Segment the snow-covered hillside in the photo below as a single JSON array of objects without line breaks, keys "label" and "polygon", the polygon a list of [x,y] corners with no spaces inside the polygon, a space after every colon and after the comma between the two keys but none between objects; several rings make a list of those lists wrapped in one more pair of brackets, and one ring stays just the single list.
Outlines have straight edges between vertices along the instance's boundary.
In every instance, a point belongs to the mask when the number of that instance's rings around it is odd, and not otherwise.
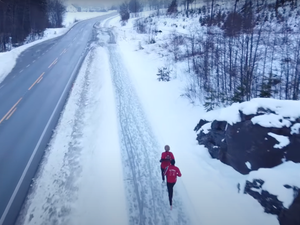
[{"label": "snow-covered hillside", "polygon": [[[206,114],[201,101],[204,96],[190,96],[191,80],[191,61],[186,58],[178,58],[174,62],[177,53],[184,52],[186,48],[178,34],[183,36],[195,33],[201,35],[207,30],[199,25],[199,19],[196,14],[188,19],[182,15],[178,17],[159,15],[148,28],[155,32],[138,33],[136,19],[130,19],[126,26],[121,26],[119,16],[105,21],[95,27],[98,33],[97,39],[91,44],[91,49],[84,62],[51,142],[19,219],[20,224],[102,224],[154,224],[221,225],[225,224],[238,225],[251,225],[255,224],[278,225],[277,218],[273,215],[266,214],[260,204],[250,196],[238,192],[237,184],[256,177],[267,178],[266,189],[273,191],[279,181],[275,179],[288,171],[295,172],[299,164],[286,164],[278,168],[258,171],[248,175],[242,175],[230,167],[212,158],[204,147],[198,145],[194,128],[202,115],[209,115],[211,120],[224,116],[229,121],[237,121],[236,112],[215,113]],[[165,144],[170,145],[182,174],[174,188],[174,209],[169,211],[166,187],[161,184],[159,158]],[[0,76],[5,77],[13,66],[18,54],[30,45],[0,55],[0,64],[2,58],[7,58],[5,70],[0,71]],[[169,71],[170,82],[158,82],[157,70],[164,67]],[[69,13],[64,24],[69,27],[84,14]],[[287,205],[291,203],[291,195],[280,190],[274,190]],[[145,18],[151,14],[147,12]]]},{"label": "snow-covered hillside", "polygon": [[[160,51],[152,45],[143,45],[144,49],[140,50],[139,45],[141,38],[132,30],[133,20],[123,27],[119,24],[119,17],[101,24],[105,27],[112,28],[117,38],[114,45],[108,37],[105,28],[99,28],[98,41],[93,44],[94,50],[89,53],[79,75],[45,158],[23,212],[23,224],[48,224],[54,221],[65,224],[134,224],[134,221],[150,221],[154,224],[242,224],[265,224],[272,225],[278,224],[276,217],[263,213],[263,208],[250,196],[238,194],[237,183],[246,179],[230,167],[212,159],[204,148],[198,145],[193,129],[204,109],[200,106],[192,106],[187,99],[181,97],[184,86],[183,66],[177,66],[171,82],[157,82],[157,68],[165,64],[164,59],[158,55]],[[169,144],[176,159],[176,164],[183,174],[175,186],[173,211],[169,211],[166,188],[161,183],[159,158],[165,144]],[[138,190],[142,196],[136,196]],[[134,167],[129,166],[130,160]]]}]

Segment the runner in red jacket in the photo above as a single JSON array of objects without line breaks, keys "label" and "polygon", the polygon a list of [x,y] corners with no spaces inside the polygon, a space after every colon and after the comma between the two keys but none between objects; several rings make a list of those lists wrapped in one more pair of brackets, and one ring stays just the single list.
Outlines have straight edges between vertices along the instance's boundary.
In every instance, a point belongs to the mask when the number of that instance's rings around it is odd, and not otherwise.
[{"label": "runner in red jacket", "polygon": [[169,200],[170,206],[172,210],[172,202],[173,192],[173,188],[177,180],[177,176],[180,177],[181,177],[181,173],[178,167],[175,166],[175,160],[171,160],[171,165],[168,166],[165,171],[165,174],[167,178],[167,185]]},{"label": "runner in red jacket", "polygon": [[170,152],[170,148],[169,145],[167,145],[163,148],[165,149],[165,153],[164,151],[161,155],[160,163],[161,161],[161,169],[162,179],[163,183],[165,179],[165,175],[164,173],[166,168],[170,165],[170,161],[173,160],[175,160],[174,156],[172,152]]}]

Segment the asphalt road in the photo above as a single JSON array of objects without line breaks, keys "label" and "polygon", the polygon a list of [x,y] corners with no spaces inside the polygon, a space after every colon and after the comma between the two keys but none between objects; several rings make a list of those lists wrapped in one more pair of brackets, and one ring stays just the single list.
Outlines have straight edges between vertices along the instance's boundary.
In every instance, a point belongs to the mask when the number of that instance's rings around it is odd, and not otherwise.
[{"label": "asphalt road", "polygon": [[52,135],[52,131],[56,125],[75,78],[80,67],[83,59],[89,49],[89,44],[92,37],[93,25],[97,22],[117,14],[113,13],[108,15],[84,21],[77,24],[67,33],[63,36],[41,43],[27,50],[21,54],[14,69],[0,85],[0,225],[5,224],[14,224],[20,209],[25,198],[32,179],[37,169],[46,147]]}]

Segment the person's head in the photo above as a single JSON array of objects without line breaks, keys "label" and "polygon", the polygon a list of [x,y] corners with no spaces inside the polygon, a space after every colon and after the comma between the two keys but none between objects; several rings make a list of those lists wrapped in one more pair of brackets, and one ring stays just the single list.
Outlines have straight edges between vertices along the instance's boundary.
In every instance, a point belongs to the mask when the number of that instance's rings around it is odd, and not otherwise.
[{"label": "person's head", "polygon": [[173,158],[170,163],[172,163],[170,164],[174,166],[175,164],[175,160]]},{"label": "person's head", "polygon": [[170,150],[170,146],[169,145],[165,145],[164,150],[165,148],[166,153],[167,152]]}]

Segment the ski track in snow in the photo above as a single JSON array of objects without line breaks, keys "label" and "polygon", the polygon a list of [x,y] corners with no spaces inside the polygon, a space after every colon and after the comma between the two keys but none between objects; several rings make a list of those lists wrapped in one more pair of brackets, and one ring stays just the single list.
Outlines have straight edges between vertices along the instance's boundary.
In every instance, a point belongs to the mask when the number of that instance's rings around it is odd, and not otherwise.
[{"label": "ski track in snow", "polygon": [[118,51],[117,45],[113,44],[112,37],[112,33],[109,32],[110,38],[110,42],[108,49],[111,66],[113,84],[114,84],[117,107],[117,113],[119,118],[119,122],[122,158],[124,169],[124,176],[126,181],[125,185],[128,203],[130,224],[144,224],[155,225],[166,224],[179,225],[190,224],[182,206],[182,203],[176,191],[176,184],[174,188],[173,205],[173,211],[169,209],[167,189],[166,186],[161,184],[161,177],[159,167],[160,149],[158,143],[151,130],[151,127],[148,122],[138,98],[128,76],[126,68]]}]

